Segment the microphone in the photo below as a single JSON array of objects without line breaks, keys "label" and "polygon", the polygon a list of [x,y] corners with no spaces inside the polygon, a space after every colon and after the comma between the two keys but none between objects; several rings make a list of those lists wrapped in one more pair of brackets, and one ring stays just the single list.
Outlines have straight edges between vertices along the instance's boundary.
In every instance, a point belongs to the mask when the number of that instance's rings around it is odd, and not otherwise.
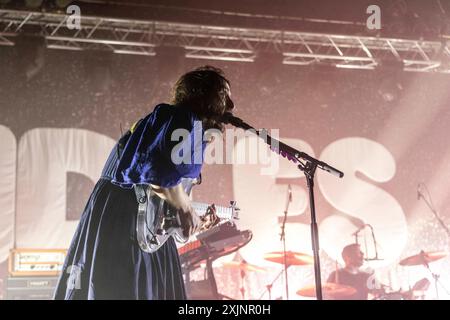
[{"label": "microphone", "polygon": [[223,116],[221,118],[221,122],[223,122],[225,124],[230,124],[236,127],[238,127],[246,130],[252,128],[241,119],[237,117],[233,116],[234,115],[230,112],[225,112]]},{"label": "microphone", "polygon": [[238,123],[238,118],[237,118],[230,112],[225,112],[222,117],[221,120],[222,122],[226,124],[230,124],[235,125],[233,124]]},{"label": "microphone", "polygon": [[352,232],[352,236],[357,236],[361,230],[365,229],[365,227],[369,225],[366,224],[364,224],[358,228],[353,234]]},{"label": "microphone", "polygon": [[290,183],[288,186],[288,201],[291,202],[292,202],[292,189]]}]

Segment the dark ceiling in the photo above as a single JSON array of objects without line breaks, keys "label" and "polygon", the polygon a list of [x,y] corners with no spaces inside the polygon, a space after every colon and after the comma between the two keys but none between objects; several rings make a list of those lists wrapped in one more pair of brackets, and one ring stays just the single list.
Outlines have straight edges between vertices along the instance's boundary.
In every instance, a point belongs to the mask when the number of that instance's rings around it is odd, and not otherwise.
[{"label": "dark ceiling", "polygon": [[[158,20],[252,28],[270,28],[342,34],[364,34],[369,33],[365,25],[366,20],[369,15],[365,12],[368,6],[373,4],[380,5],[382,28],[376,35],[394,37],[436,39],[445,34],[449,34],[450,16],[450,1],[446,0],[298,0],[242,0],[238,1],[202,0],[131,0],[127,1],[123,0],[106,1],[102,0],[87,0],[83,1],[65,1],[79,5],[83,14],[90,15],[151,20]],[[56,4],[58,0],[43,0],[41,6],[32,10],[44,10],[48,11],[59,10]],[[25,0],[12,1],[2,0],[9,3],[0,6],[18,9],[31,9],[26,7]],[[37,0],[31,2],[41,2]]]}]

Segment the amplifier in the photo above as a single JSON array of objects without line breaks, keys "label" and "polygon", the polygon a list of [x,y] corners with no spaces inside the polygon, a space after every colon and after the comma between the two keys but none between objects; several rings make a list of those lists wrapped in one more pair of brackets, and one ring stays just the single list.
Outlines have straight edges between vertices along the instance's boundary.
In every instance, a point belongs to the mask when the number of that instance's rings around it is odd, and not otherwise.
[{"label": "amplifier", "polygon": [[22,277],[31,276],[58,276],[62,269],[66,254],[66,250],[62,249],[14,249],[10,251],[8,271],[10,276],[24,276]]},{"label": "amplifier", "polygon": [[7,279],[6,290],[6,300],[49,300],[53,298],[54,291],[56,287],[58,281],[58,277],[49,277],[36,276],[32,277],[10,277]]}]

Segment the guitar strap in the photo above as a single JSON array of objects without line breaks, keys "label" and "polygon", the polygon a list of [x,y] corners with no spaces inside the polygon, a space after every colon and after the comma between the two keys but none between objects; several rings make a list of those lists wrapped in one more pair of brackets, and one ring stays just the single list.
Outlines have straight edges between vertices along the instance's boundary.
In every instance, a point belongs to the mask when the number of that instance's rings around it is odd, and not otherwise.
[{"label": "guitar strap", "polygon": [[133,187],[138,205],[138,209],[136,225],[136,239],[139,245],[143,251],[148,252],[149,248],[147,242],[147,234],[146,221],[147,205],[148,199],[146,190],[148,185],[139,184],[135,184]]},{"label": "guitar strap", "polygon": [[147,198],[146,187],[145,185],[137,184],[133,185],[137,201],[139,206],[138,210],[141,211],[145,211],[146,209]]}]

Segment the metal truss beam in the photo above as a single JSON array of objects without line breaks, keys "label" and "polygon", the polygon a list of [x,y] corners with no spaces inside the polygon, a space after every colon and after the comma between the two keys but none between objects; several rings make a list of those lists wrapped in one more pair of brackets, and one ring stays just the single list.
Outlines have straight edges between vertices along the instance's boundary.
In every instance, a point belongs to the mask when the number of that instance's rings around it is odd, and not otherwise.
[{"label": "metal truss beam", "polygon": [[133,20],[88,16],[81,16],[81,29],[71,31],[67,26],[68,16],[63,14],[10,10],[0,10],[0,45],[14,45],[14,38],[23,32],[33,32],[45,37],[48,48],[76,50],[102,49],[124,54],[134,54],[152,56],[156,54],[155,48],[161,46],[173,46],[184,47],[186,58],[249,62],[253,62],[260,52],[273,51],[281,53],[283,57],[283,63],[296,65],[329,64],[340,68],[361,69],[373,69],[384,61],[403,61],[404,71],[450,73],[450,52],[445,42],[341,35],[260,29],[225,27],[154,21]]}]

